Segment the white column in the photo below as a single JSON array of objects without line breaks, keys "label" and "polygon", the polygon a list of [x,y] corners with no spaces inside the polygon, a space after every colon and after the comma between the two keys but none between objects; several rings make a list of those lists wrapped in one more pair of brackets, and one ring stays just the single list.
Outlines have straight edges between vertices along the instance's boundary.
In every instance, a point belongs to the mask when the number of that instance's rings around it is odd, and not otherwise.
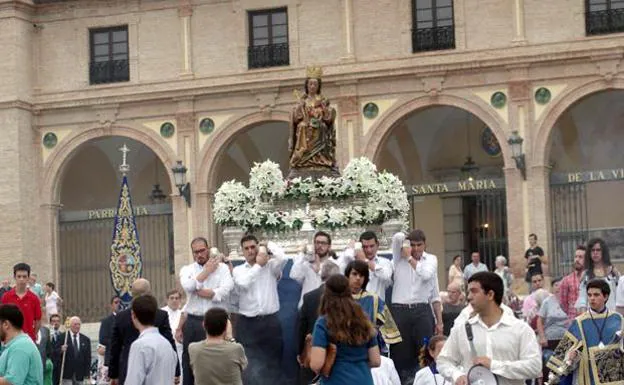
[{"label": "white column", "polygon": [[344,27],[345,49],[345,53],[341,60],[355,60],[355,45],[353,27],[353,0],[344,0]]},{"label": "white column", "polygon": [[513,8],[514,22],[514,27],[515,29],[514,38],[512,42],[515,45],[523,45],[527,44],[525,32],[525,25],[524,4],[524,0],[514,0]]}]

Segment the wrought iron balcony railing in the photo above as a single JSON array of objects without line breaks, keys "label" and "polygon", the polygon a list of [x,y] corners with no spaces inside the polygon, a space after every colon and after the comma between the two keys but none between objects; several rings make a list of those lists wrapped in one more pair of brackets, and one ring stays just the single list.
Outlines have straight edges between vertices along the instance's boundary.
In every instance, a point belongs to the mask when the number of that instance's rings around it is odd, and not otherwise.
[{"label": "wrought iron balcony railing", "polygon": [[586,35],[592,35],[609,34],[611,33],[624,32],[624,9],[613,9],[609,10],[586,12]]},{"label": "wrought iron balcony railing", "polygon": [[90,84],[98,84],[118,82],[129,81],[129,61],[126,59],[122,60],[117,60],[98,62],[90,62]]},{"label": "wrought iron balcony railing", "polygon": [[281,43],[279,44],[273,44],[257,46],[250,46],[248,49],[248,65],[250,69],[279,66],[285,66],[289,65],[289,43]]},{"label": "wrought iron balcony railing", "polygon": [[454,49],[455,47],[454,30],[454,26],[447,26],[445,27],[425,28],[412,30],[412,36],[413,52],[417,52],[437,50]]}]

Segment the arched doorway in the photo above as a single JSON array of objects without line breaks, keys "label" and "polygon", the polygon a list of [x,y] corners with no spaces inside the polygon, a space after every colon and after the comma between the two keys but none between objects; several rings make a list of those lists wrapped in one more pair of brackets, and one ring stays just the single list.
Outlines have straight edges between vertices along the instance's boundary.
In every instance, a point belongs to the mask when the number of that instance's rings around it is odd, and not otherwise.
[{"label": "arched doorway", "polygon": [[406,183],[412,211],[410,217],[411,225],[423,229],[427,235],[428,248],[440,258],[441,266],[449,266],[454,255],[463,255],[467,262],[471,251],[480,251],[484,262],[493,267],[495,256],[508,255],[506,207],[502,167],[504,163],[500,146],[492,132],[483,121],[468,111],[456,107],[439,105],[423,108],[411,113],[393,125],[388,135],[382,142],[375,161],[379,169],[385,169],[399,176]]},{"label": "arched doorway", "polygon": [[[279,121],[268,121],[252,125],[236,133],[221,151],[220,155],[216,160],[216,167],[212,168],[217,171],[210,182],[218,189],[224,181],[235,180],[247,184],[249,180],[249,173],[256,162],[262,162],[268,159],[280,165],[282,172],[287,176],[289,155],[288,151],[289,127],[287,122]],[[217,226],[215,232],[220,249],[223,249],[224,245],[220,230]]]},{"label": "arched doorway", "polygon": [[142,251],[144,277],[151,281],[154,294],[160,299],[176,284],[173,255],[173,227],[171,210],[169,174],[160,160],[150,148],[138,141],[126,137],[113,136],[93,139],[83,144],[75,150],[64,167],[59,183],[61,209],[59,215],[59,249],[60,293],[64,300],[64,315],[78,315],[86,322],[97,321],[107,314],[107,305],[113,293],[108,268],[114,221],[122,175],[119,171],[122,156],[118,149],[125,144],[129,148],[128,161],[131,167],[128,176]]},{"label": "arched doorway", "polygon": [[570,270],[576,246],[593,237],[603,237],[611,248],[611,259],[624,259],[624,208],[617,203],[624,194],[624,155],[621,150],[620,143],[624,142],[624,131],[621,126],[624,116],[624,90],[611,90],[592,94],[579,100],[561,114],[552,128],[547,145],[551,170],[550,182],[551,202],[551,220],[554,275],[562,274]]}]

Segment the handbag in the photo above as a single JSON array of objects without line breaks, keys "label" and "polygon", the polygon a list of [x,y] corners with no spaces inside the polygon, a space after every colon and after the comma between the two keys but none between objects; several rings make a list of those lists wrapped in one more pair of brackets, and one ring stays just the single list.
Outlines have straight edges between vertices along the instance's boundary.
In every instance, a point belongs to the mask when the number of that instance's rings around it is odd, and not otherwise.
[{"label": "handbag", "polygon": [[[326,355],[324,364],[319,373],[325,377],[329,377],[337,356],[337,345],[331,342],[326,349]],[[301,361],[304,368],[310,368],[311,353],[312,345],[312,335],[307,333],[305,340],[304,350],[302,354]]]}]

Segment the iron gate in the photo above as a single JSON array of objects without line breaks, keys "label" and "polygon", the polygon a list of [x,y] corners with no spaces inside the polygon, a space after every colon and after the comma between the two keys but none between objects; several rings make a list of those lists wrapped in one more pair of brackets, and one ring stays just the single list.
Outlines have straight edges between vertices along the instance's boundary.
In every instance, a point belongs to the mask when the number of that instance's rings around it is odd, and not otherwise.
[{"label": "iron gate", "polygon": [[571,184],[553,184],[550,186],[551,206],[551,216],[552,250],[550,269],[553,276],[559,276],[570,270],[577,245],[585,243],[588,239],[589,230],[588,227],[588,214],[587,185],[584,183],[575,183]]},{"label": "iron gate", "polygon": [[[64,300],[62,311],[64,316],[79,315],[83,322],[97,322],[109,312],[108,304],[113,293],[109,271],[109,258],[114,218],[89,219],[84,217],[86,212],[63,212],[60,217],[60,271],[59,294]],[[167,292],[176,286],[176,278],[174,261],[173,224],[170,205],[152,205],[145,212],[151,214],[135,217],[142,251],[143,267],[143,276],[150,281],[153,293],[161,303]],[[111,210],[97,210],[106,213]]]},{"label": "iron gate", "polygon": [[[473,196],[466,197],[464,201],[468,206],[468,214],[466,220],[469,220],[469,225],[472,230],[471,238],[471,244],[475,245],[481,256],[482,262],[486,264],[491,271],[495,266],[495,260],[497,256],[501,255],[509,259],[508,248],[506,200],[505,191],[499,189],[483,191]],[[470,256],[469,254],[467,263],[469,263]]]}]

